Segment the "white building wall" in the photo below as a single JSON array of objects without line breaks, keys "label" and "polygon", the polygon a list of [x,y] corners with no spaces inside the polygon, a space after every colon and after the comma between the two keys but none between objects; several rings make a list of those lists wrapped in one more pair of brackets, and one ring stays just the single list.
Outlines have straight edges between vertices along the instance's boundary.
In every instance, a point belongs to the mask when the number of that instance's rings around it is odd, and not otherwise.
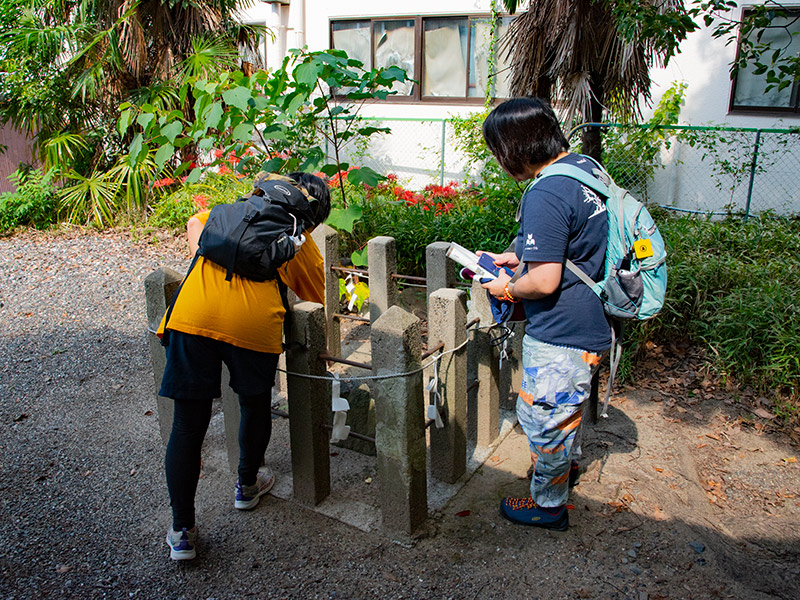
[{"label": "white building wall", "polygon": [[[680,124],[760,128],[786,128],[800,125],[800,117],[728,113],[731,88],[729,69],[737,46],[712,37],[710,29],[703,28],[689,36],[681,46],[681,53],[671,59],[667,67],[652,69],[652,105],[643,107],[644,119],[649,118],[662,95],[675,82],[686,82],[687,88]],[[287,50],[305,45],[311,51],[330,47],[330,19],[394,16],[489,14],[490,0],[407,0],[401,4],[363,0],[292,0],[290,5],[259,2],[245,13],[244,20],[264,22],[276,32],[276,40],[266,45],[267,65],[273,68],[279,65]],[[463,179],[466,166],[455,150],[451,133],[446,131],[443,149],[441,120],[416,123],[406,121],[386,121],[394,135],[379,136],[369,149],[349,158],[353,164],[366,164],[384,172],[394,171],[410,186],[422,186],[432,181]],[[653,187],[659,202],[690,210],[721,210],[724,204],[739,210],[746,206],[748,190],[746,178],[720,183],[720,176],[714,172],[713,159],[699,150],[674,144],[662,157],[667,168],[657,171]],[[783,149],[790,160],[781,164],[773,155],[770,177],[759,175],[752,194],[768,204],[760,208],[800,211],[800,192],[795,181],[800,170],[800,149],[778,145],[771,151],[774,155]],[[464,116],[483,109],[481,105],[456,104],[375,102],[367,105],[361,111],[362,116],[389,119],[418,119],[439,120],[454,116]],[[737,149],[736,160],[746,161],[749,149]],[[444,173],[439,167],[442,151],[445,156]],[[738,19],[741,8],[728,15]],[[761,143],[776,143],[766,138]],[[745,145],[752,142],[743,138]]]}]

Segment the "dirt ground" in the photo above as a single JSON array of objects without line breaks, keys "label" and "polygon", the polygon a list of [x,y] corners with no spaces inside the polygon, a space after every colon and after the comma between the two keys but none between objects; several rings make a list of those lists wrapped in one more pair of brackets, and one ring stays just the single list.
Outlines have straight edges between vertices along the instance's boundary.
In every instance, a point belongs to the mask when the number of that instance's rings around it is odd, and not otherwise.
[{"label": "dirt ground", "polygon": [[[607,417],[584,431],[583,473],[572,494],[571,528],[563,534],[508,524],[497,514],[500,498],[526,494],[529,457],[524,435],[514,428],[445,505],[431,513],[420,538],[410,547],[395,544],[376,531],[364,531],[286,499],[268,495],[254,511],[244,513],[231,509],[233,480],[225,457],[221,413],[217,411],[207,438],[202,479],[198,491],[199,557],[188,565],[169,561],[162,534],[170,523],[153,386],[146,342],[142,278],[161,264],[182,271],[188,262],[183,246],[166,235],[71,232],[56,235],[24,233],[0,240],[0,594],[0,598],[145,598],[230,599],[239,598],[527,598],[676,599],[685,598],[800,599],[800,472],[796,430],[778,427],[756,397],[725,387],[709,375],[693,349],[651,347],[637,386],[617,390]],[[367,495],[377,484],[374,463],[367,459],[340,494]],[[283,453],[283,423],[276,420],[272,456]],[[348,453],[332,447],[332,469],[340,468]]]}]

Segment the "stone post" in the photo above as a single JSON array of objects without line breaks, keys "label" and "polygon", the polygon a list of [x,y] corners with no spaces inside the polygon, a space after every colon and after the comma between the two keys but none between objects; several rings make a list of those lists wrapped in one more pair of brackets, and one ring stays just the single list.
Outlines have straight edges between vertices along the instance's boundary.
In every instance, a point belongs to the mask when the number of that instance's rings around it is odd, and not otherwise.
[{"label": "stone post", "polygon": [[[146,312],[148,327],[148,340],[155,383],[155,389],[157,394],[160,387],[166,362],[166,352],[159,339],[155,333],[182,280],[183,276],[172,269],[164,267],[160,267],[145,277],[144,282],[146,305]],[[171,431],[174,412],[173,400],[157,395],[157,409],[160,433],[164,444],[168,442]]]},{"label": "stone post", "polygon": [[446,257],[446,253],[450,246],[449,242],[433,242],[426,247],[426,274],[427,296],[430,297],[432,293],[442,288],[450,288],[455,284],[454,263]]},{"label": "stone post", "polygon": [[[287,378],[291,455],[294,498],[303,504],[317,505],[330,494],[330,462],[329,449],[330,431],[322,426],[328,423],[330,412],[330,384],[324,381],[289,374]],[[294,306],[288,349],[286,353],[287,372],[325,377],[325,363],[319,359],[319,354],[325,352],[325,315],[323,305],[302,301]]]},{"label": "stone post", "polygon": [[339,235],[333,228],[321,223],[312,233],[312,237],[320,250],[324,261],[325,281],[325,319],[327,334],[327,352],[332,356],[341,357],[341,348],[340,323],[333,315],[339,311],[339,274],[331,270],[333,266],[339,266]]},{"label": "stone post", "polygon": [[398,293],[396,281],[392,276],[396,271],[397,264],[395,239],[387,236],[380,236],[369,240],[368,245],[369,285],[370,319],[372,325],[389,308],[397,303]]},{"label": "stone post", "polygon": [[[465,347],[457,351],[446,355],[439,361],[439,390],[441,397],[440,409],[445,426],[440,429],[433,424],[430,429],[431,469],[432,476],[447,483],[455,483],[466,471],[467,389],[467,351]],[[452,350],[462,344],[466,339],[466,292],[459,290],[444,288],[435,292],[429,297],[428,314],[428,347],[444,343],[444,351]],[[431,391],[429,401],[433,400],[435,392]]]},{"label": "stone post", "polygon": [[477,282],[473,282],[471,292],[471,318],[481,318],[480,323],[471,332],[471,351],[470,362],[472,366],[469,382],[477,381],[479,386],[469,392],[470,431],[474,431],[476,446],[483,447],[490,445],[499,435],[499,409],[500,387],[499,353],[492,345],[493,334],[489,328],[493,323],[490,306],[485,290]]},{"label": "stone post", "polygon": [[[427,517],[426,439],[424,417],[422,376],[420,371],[412,375],[375,380],[372,386],[375,403],[379,490],[383,530],[394,539],[407,542]],[[380,376],[414,371],[420,367],[421,345],[421,323],[418,318],[397,306],[392,306],[373,323],[371,333],[373,375]]]}]

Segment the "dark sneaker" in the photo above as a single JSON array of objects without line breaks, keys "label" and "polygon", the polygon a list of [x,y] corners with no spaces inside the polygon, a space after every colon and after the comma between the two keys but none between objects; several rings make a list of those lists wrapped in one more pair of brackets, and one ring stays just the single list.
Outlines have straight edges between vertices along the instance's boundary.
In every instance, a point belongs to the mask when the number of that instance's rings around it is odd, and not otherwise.
[{"label": "dark sneaker", "polygon": [[166,542],[170,548],[170,558],[173,560],[187,560],[194,559],[196,555],[197,527],[195,527],[190,530],[184,528],[180,531],[175,531],[170,527],[167,533]]},{"label": "dark sneaker", "polygon": [[500,508],[501,515],[510,521],[520,524],[539,527],[559,531],[566,531],[569,526],[569,519],[566,504],[559,507],[540,507],[529,497],[527,498],[505,498],[501,501]]},{"label": "dark sneaker", "polygon": [[237,481],[235,485],[235,509],[248,510],[253,508],[259,503],[260,497],[268,492],[273,487],[275,480],[274,476],[271,470],[266,466],[261,468],[258,474],[256,483],[250,486],[242,485]]},{"label": "dark sneaker", "polygon": [[[579,482],[580,477],[580,473],[578,463],[576,460],[572,460],[570,465],[569,478],[568,482],[569,488],[575,487]],[[531,479],[535,470],[532,464],[528,469],[527,474],[527,478]]]}]

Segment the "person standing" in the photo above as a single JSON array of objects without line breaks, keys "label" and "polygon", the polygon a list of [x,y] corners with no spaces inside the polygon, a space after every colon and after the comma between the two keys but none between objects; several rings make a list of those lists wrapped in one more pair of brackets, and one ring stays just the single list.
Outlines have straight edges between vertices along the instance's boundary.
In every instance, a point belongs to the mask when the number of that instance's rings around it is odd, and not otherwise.
[{"label": "person standing", "polygon": [[[174,419],[165,457],[165,473],[172,511],[172,525],[165,536],[172,560],[188,560],[196,557],[197,529],[195,521],[195,497],[201,468],[201,448],[211,417],[212,399],[221,396],[221,368],[223,361],[230,371],[230,385],[239,398],[241,416],[238,439],[240,455],[233,507],[242,510],[253,509],[274,484],[274,475],[262,463],[271,435],[271,393],[283,340],[282,331],[285,309],[277,280],[256,281],[234,274],[228,282],[225,268],[200,256],[183,282],[165,327],[166,314],[158,330],[158,335],[166,337],[166,364],[159,395],[174,399]],[[324,273],[322,256],[310,236],[306,235],[305,240],[293,258],[278,269],[279,279],[302,300],[324,303]],[[329,187],[318,177],[305,173],[291,173],[287,180],[305,194],[314,213],[313,223],[307,234],[328,217],[330,210]],[[211,211],[202,211],[187,222],[187,233],[191,252],[197,253],[200,236]]]},{"label": "person standing", "polygon": [[[526,317],[523,345],[523,377],[516,406],[517,417],[529,443],[533,470],[529,497],[502,499],[500,509],[503,516],[512,522],[563,531],[569,527],[567,504],[570,480],[577,476],[577,433],[581,424],[583,405],[591,390],[592,367],[600,361],[599,354],[611,346],[611,332],[601,302],[591,289],[563,266],[567,258],[596,281],[603,276],[608,223],[604,199],[578,181],[565,176],[550,176],[525,191],[518,214],[519,228],[513,252],[490,254],[497,264],[515,270],[522,263],[521,275],[514,281],[506,274],[482,285],[497,299],[523,303]],[[483,123],[483,138],[503,169],[518,182],[535,178],[545,167],[557,162],[574,165],[591,173],[594,163],[588,158],[568,152],[568,143],[550,106],[539,98],[514,98],[496,106]]]}]

